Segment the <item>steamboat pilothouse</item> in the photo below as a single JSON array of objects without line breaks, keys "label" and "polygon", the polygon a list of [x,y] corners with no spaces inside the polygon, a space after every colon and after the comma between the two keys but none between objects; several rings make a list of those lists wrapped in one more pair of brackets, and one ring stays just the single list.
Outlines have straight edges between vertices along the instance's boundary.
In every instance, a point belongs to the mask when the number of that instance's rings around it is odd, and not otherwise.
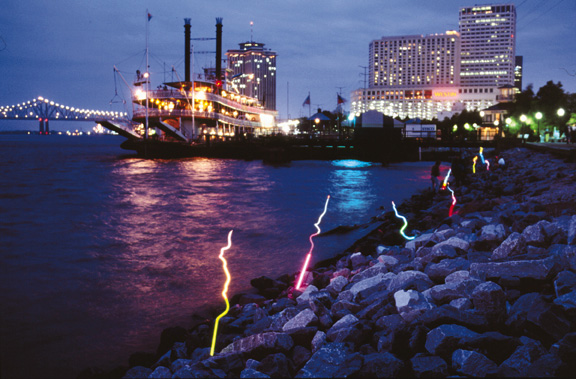
[{"label": "steamboat pilothouse", "polygon": [[204,74],[197,74],[191,79],[190,61],[191,57],[190,19],[185,19],[185,80],[181,81],[164,83],[153,90],[149,88],[150,79],[146,73],[137,72],[132,95],[134,126],[129,127],[109,120],[102,125],[128,138],[121,146],[129,150],[136,150],[140,155],[155,156],[184,156],[205,155],[206,149],[217,142],[232,141],[240,141],[255,136],[271,134],[275,130],[277,111],[267,109],[256,99],[239,94],[233,87],[227,84],[226,76],[221,67],[222,57],[222,18],[216,18],[216,69],[204,69]]}]

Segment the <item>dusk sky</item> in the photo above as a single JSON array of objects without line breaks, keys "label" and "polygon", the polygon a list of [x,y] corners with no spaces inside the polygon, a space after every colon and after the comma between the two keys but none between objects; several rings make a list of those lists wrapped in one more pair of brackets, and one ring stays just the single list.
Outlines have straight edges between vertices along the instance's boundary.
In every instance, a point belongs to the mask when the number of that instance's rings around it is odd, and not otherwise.
[{"label": "dusk sky", "polygon": [[[265,43],[267,48],[277,52],[277,106],[280,118],[308,116],[308,109],[301,106],[310,91],[312,107],[333,110],[336,106],[336,94],[341,90],[343,98],[350,100],[350,91],[363,87],[363,67],[368,65],[368,48],[371,41],[386,36],[444,33],[448,30],[458,30],[459,7],[483,4],[501,4],[506,2],[475,0],[414,0],[398,1],[376,0],[236,0],[182,0],[160,1],[132,0],[3,0],[0,15],[0,105],[12,105],[41,96],[62,104],[81,108],[123,111],[122,104],[110,101],[125,98],[131,111],[129,91],[122,79],[114,77],[113,68],[115,64],[130,84],[137,69],[145,70],[146,10],[153,16],[148,23],[152,87],[173,79],[171,69],[175,67],[180,77],[184,78],[184,18],[191,18],[193,38],[213,38],[215,34],[215,17],[223,17],[223,51],[238,48],[238,43],[251,40],[251,20],[253,41]],[[524,56],[524,86],[532,82],[536,91],[549,80],[560,81],[567,92],[576,93],[576,0],[517,0],[517,33],[516,54]],[[215,56],[210,53],[198,53],[194,56],[195,72],[201,72],[202,67],[214,66]],[[22,121],[0,121],[0,131],[36,127]],[[194,50],[198,52],[214,52],[215,41],[194,41]],[[52,122],[51,130],[66,130],[67,122]],[[85,122],[84,129],[90,129],[94,124]]]}]

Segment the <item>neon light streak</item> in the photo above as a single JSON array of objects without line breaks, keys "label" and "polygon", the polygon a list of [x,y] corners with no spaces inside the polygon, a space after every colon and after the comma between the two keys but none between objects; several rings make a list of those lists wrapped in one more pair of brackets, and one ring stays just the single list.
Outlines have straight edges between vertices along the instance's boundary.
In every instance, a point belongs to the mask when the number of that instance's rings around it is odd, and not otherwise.
[{"label": "neon light streak", "polygon": [[225,251],[231,247],[232,243],[231,239],[233,230],[230,230],[228,237],[228,245],[220,250],[219,258],[223,261],[223,268],[225,272],[227,278],[222,293],[222,297],[224,298],[226,305],[225,311],[216,318],[214,328],[213,337],[210,354],[212,357],[214,354],[217,334],[218,324],[220,319],[227,314],[230,308],[229,303],[227,296],[228,287],[231,280],[230,274],[227,268],[227,262],[223,255]]},{"label": "neon light streak", "polygon": [[475,174],[476,171],[475,170],[476,163],[478,156],[475,156],[473,159],[473,173]]},{"label": "neon light streak", "polygon": [[483,154],[483,147],[480,147],[479,154],[479,155],[481,159],[482,164],[485,164],[485,160]]},{"label": "neon light streak", "polygon": [[489,159],[488,161],[487,159],[485,160],[487,171],[489,171],[490,167]]},{"label": "neon light streak", "polygon": [[295,288],[298,290],[300,288],[310,260],[312,255],[313,247],[314,249],[313,237],[317,235],[321,232],[319,225],[321,221],[327,210],[328,203],[331,195],[328,195],[326,201],[323,212],[320,216],[316,224],[314,224],[317,230],[317,232],[309,236],[309,240],[311,244],[311,247],[306,258],[305,262],[303,266],[298,280]]},{"label": "neon light streak", "polygon": [[404,232],[408,224],[408,223],[405,217],[401,215],[398,214],[394,201],[392,201],[392,205],[397,218],[401,218],[404,222],[404,226],[400,229],[400,233],[405,239],[410,240],[414,239],[415,237],[416,236],[412,236],[410,237],[405,235]]},{"label": "neon light streak", "polygon": [[445,178],[444,179],[442,187],[442,189],[446,189],[451,172],[451,168],[450,168]]},{"label": "neon light streak", "polygon": [[452,203],[449,210],[449,217],[452,217],[454,207],[457,201],[456,200],[454,193],[454,192],[448,185],[447,189],[448,188],[452,194]]}]

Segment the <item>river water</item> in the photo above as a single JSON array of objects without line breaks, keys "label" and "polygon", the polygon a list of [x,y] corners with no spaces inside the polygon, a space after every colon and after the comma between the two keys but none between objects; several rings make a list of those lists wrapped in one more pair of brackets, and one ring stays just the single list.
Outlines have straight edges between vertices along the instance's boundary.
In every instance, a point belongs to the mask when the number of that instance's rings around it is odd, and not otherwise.
[{"label": "river water", "polygon": [[40,377],[74,377],[86,366],[95,366],[110,369],[119,364],[126,364],[130,353],[137,351],[155,351],[162,330],[172,325],[188,326],[191,315],[222,304],[220,293],[225,277],[218,254],[225,245],[228,231],[233,229],[232,246],[226,253],[232,278],[229,294],[250,289],[250,279],[264,275],[275,278],[283,274],[298,271],[310,247],[308,236],[316,231],[314,225],[323,210],[327,195],[331,196],[327,211],[320,226],[323,232],[341,225],[364,225],[349,234],[316,237],[312,264],[342,252],[356,240],[376,226],[369,223],[371,218],[391,209],[391,199],[398,203],[429,185],[429,162],[395,164],[387,167],[356,162],[298,161],[279,167],[265,165],[260,161],[247,161],[196,158],[176,160],[142,160],[119,148],[123,138],[111,136],[72,136],[0,135],[0,317],[1,377],[19,378]]}]

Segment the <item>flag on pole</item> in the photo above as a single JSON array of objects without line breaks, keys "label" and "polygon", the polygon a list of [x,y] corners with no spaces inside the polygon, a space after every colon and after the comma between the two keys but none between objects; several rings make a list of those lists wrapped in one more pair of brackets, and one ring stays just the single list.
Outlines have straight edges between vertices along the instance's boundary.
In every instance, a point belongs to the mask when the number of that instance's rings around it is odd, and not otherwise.
[{"label": "flag on pole", "polygon": [[346,101],[346,99],[345,99],[338,94],[337,95],[337,102],[338,106],[340,104],[344,104]]},{"label": "flag on pole", "polygon": [[149,13],[147,13],[148,21],[150,21],[150,20],[152,17],[153,16]]},{"label": "flag on pole", "polygon": [[309,94],[303,103],[302,106],[309,105],[311,104],[310,96]]}]

